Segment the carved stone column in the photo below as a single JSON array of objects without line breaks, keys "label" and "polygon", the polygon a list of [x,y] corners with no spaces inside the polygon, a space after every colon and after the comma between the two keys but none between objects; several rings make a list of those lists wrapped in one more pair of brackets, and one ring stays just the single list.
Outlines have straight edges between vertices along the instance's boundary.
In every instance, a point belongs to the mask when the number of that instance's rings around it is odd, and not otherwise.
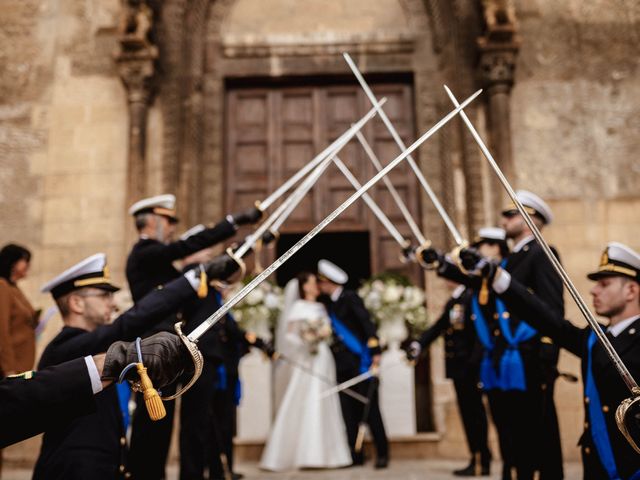
[{"label": "carved stone column", "polygon": [[119,37],[120,49],[115,58],[119,73],[126,88],[129,111],[129,133],[127,185],[127,206],[146,194],[146,178],[147,174],[145,156],[147,117],[148,109],[153,97],[154,90],[153,86],[156,71],[155,64],[158,54],[158,48],[149,40],[149,33],[153,23],[153,12],[146,4],[144,0],[123,0],[123,8],[119,28]]},{"label": "carved stone column", "polygon": [[[515,9],[511,0],[482,0],[486,29],[485,34],[477,39],[480,53],[480,78],[486,93],[488,105],[487,125],[489,134],[490,149],[494,157],[508,179],[515,184],[516,180],[512,152],[510,117],[510,94],[514,81],[515,68],[520,42],[517,32],[517,24],[515,16]],[[503,206],[502,188],[492,173],[493,211],[498,212]]]}]

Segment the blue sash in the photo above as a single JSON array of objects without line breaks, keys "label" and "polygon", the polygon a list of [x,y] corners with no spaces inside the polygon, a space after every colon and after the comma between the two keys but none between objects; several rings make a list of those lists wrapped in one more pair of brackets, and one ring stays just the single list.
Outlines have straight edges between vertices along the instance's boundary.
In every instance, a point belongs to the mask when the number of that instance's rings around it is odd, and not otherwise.
[{"label": "blue sash", "polygon": [[537,334],[536,330],[523,321],[518,324],[515,333],[512,334],[509,322],[509,315],[501,299],[496,298],[496,306],[500,328],[502,333],[508,344],[508,346],[501,358],[500,365],[500,374],[501,390],[513,390],[526,391],[526,382],[524,368],[521,355],[519,349],[519,344],[531,338]]},{"label": "blue sash", "polygon": [[494,343],[487,324],[479,304],[477,293],[472,298],[472,312],[475,318],[474,325],[479,341],[483,346],[484,352],[480,367],[479,377],[483,390],[491,390],[499,387],[499,380],[496,372],[492,365],[491,356],[494,347]]},{"label": "blue sash", "polygon": [[126,433],[129,426],[130,422],[129,406],[128,406],[131,395],[131,389],[127,381],[123,381],[122,383],[116,383],[117,394],[118,396],[119,407],[122,417],[123,425],[125,433]]},{"label": "blue sash", "polygon": [[[610,480],[617,480],[622,479],[618,473],[612,448],[610,442],[605,418],[602,412],[601,403],[599,394],[592,371],[592,348],[597,338],[592,330],[588,339],[588,354],[587,377],[585,383],[585,396],[589,399],[588,408],[589,418],[591,426],[591,435],[602,464],[607,473]],[[633,478],[638,478],[638,472],[632,477]]]},{"label": "blue sash", "polygon": [[227,376],[226,369],[224,364],[220,364],[216,370],[216,379],[214,383],[214,390],[227,390]]},{"label": "blue sash", "polygon": [[365,343],[361,343],[359,339],[343,324],[333,312],[329,312],[329,316],[331,320],[332,327],[334,331],[339,338],[345,345],[347,349],[359,357],[360,361],[359,372],[362,373],[368,371],[371,364],[371,358],[368,347]]}]

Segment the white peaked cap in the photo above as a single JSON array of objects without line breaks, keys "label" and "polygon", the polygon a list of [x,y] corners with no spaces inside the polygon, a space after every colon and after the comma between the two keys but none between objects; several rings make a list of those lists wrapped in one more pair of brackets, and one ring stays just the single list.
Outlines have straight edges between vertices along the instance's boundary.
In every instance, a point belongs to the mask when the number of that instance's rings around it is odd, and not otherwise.
[{"label": "white peaked cap", "polygon": [[41,287],[41,293],[51,292],[54,298],[57,298],[76,289],[86,287],[91,287],[105,289],[111,291],[116,291],[120,289],[110,283],[109,272],[105,253],[97,253],[85,259],[71,267]]},{"label": "white peaked cap", "polygon": [[321,259],[318,263],[318,274],[326,278],[332,282],[337,284],[342,285],[346,284],[349,278],[346,272],[339,267],[333,263],[325,259]]},{"label": "white peaked cap", "polygon": [[175,219],[175,209],[176,199],[173,194],[165,194],[142,199],[135,203],[129,208],[128,213],[133,216],[134,216],[140,213],[154,213],[160,215],[164,215]]},{"label": "white peaked cap", "polygon": [[518,199],[525,207],[528,207],[538,213],[543,219],[546,224],[550,224],[553,219],[553,214],[548,204],[537,195],[527,190],[519,190],[515,192]]},{"label": "white peaked cap", "polygon": [[597,271],[588,274],[588,279],[595,280],[605,276],[626,276],[634,279],[640,283],[640,254],[629,247],[619,242],[609,242],[601,256],[600,263]]},{"label": "white peaked cap", "polygon": [[487,240],[506,241],[506,233],[504,229],[496,227],[485,227],[478,230],[478,236],[480,240]]},{"label": "white peaked cap", "polygon": [[199,233],[206,229],[206,227],[202,224],[198,224],[188,230],[181,235],[180,234],[180,239],[183,240],[190,238],[190,237]]}]

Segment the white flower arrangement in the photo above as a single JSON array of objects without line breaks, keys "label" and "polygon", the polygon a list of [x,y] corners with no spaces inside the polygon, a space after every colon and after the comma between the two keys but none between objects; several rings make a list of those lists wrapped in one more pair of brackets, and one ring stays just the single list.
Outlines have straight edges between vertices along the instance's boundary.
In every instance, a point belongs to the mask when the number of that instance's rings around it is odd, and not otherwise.
[{"label": "white flower arrangement", "polygon": [[[283,292],[281,288],[274,284],[265,281],[252,290],[247,296],[232,309],[232,314],[238,323],[243,329],[254,332],[262,336],[271,337],[271,333],[283,308]],[[243,284],[236,284],[228,293],[228,299],[242,289],[252,278],[248,278]]]},{"label": "white flower arrangement", "polygon": [[397,274],[386,273],[373,277],[364,283],[358,291],[359,296],[363,299],[365,306],[371,314],[374,322],[380,328],[384,328],[389,322],[396,321],[400,318],[403,319],[411,334],[422,332],[428,325],[427,313],[425,305],[425,295],[422,288],[412,285],[406,277]]}]

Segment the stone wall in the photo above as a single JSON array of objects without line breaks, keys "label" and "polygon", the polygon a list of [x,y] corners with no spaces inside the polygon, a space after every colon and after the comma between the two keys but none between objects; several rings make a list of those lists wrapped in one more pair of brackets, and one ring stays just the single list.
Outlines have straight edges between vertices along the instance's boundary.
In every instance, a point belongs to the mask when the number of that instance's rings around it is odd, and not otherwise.
[{"label": "stone wall", "polygon": [[[125,197],[127,141],[127,100],[113,63],[119,0],[3,0],[0,5],[0,115],[0,243],[15,241],[27,245],[34,253],[32,274],[23,286],[36,307],[51,307],[51,300],[37,291],[38,286],[73,262],[99,250],[108,253],[116,281],[124,286],[123,265],[128,246]],[[587,300],[589,285],[583,275],[597,263],[601,249],[608,240],[619,240],[639,249],[640,166],[637,155],[639,144],[635,120],[640,112],[637,51],[639,40],[640,4],[631,0],[516,0],[522,40],[512,98],[512,130],[517,186],[533,190],[548,198],[557,218],[545,234],[558,247],[568,271]],[[324,42],[369,35],[382,43],[397,33],[396,24],[416,20],[389,0],[377,2],[363,18],[353,14],[352,2],[325,2],[324,22],[308,24],[302,18],[297,24],[316,33],[298,42],[308,50],[309,40]],[[169,131],[169,97],[163,89],[150,112],[147,158],[155,173],[148,178],[147,190],[154,194],[173,181],[166,157],[168,143],[162,144],[163,130]],[[458,456],[465,451],[451,387],[443,378],[439,346],[433,351],[436,415],[443,437],[438,448],[442,455]],[[582,426],[581,386],[558,382],[557,397],[566,458],[578,458],[576,444]],[[290,44],[295,41],[282,26],[287,18],[274,9],[274,16],[255,28],[261,40]],[[225,31],[228,53],[234,53],[245,27],[241,17]],[[432,46],[441,60],[453,38],[443,34],[434,40],[419,39],[421,46]],[[455,198],[458,211],[467,197],[460,190],[475,179],[451,180],[450,198]],[[38,444],[34,441],[8,450],[8,458],[33,458]],[[435,114],[425,97],[415,99],[421,126]],[[444,9],[429,8],[434,31],[449,32],[441,23]],[[578,374],[578,361],[563,353],[561,369]],[[44,345],[60,327],[54,318],[38,344]],[[483,166],[478,182],[486,200],[489,174]],[[568,297],[568,316],[578,323],[584,322]],[[418,85],[432,74],[415,62]],[[256,0],[242,0],[232,16],[254,6]],[[466,39],[468,61],[476,47],[459,31],[455,40]],[[490,219],[493,213],[485,206],[477,216]],[[276,4],[286,9],[291,0],[279,0]],[[322,60],[334,70],[338,62]],[[439,148],[428,147],[437,159]],[[432,212],[425,198],[423,211]],[[211,185],[211,191],[219,192],[220,185]],[[418,3],[402,0],[402,6]],[[163,71],[168,78],[176,72]],[[425,218],[436,221],[430,212]],[[407,58],[398,56],[403,66]]]}]

